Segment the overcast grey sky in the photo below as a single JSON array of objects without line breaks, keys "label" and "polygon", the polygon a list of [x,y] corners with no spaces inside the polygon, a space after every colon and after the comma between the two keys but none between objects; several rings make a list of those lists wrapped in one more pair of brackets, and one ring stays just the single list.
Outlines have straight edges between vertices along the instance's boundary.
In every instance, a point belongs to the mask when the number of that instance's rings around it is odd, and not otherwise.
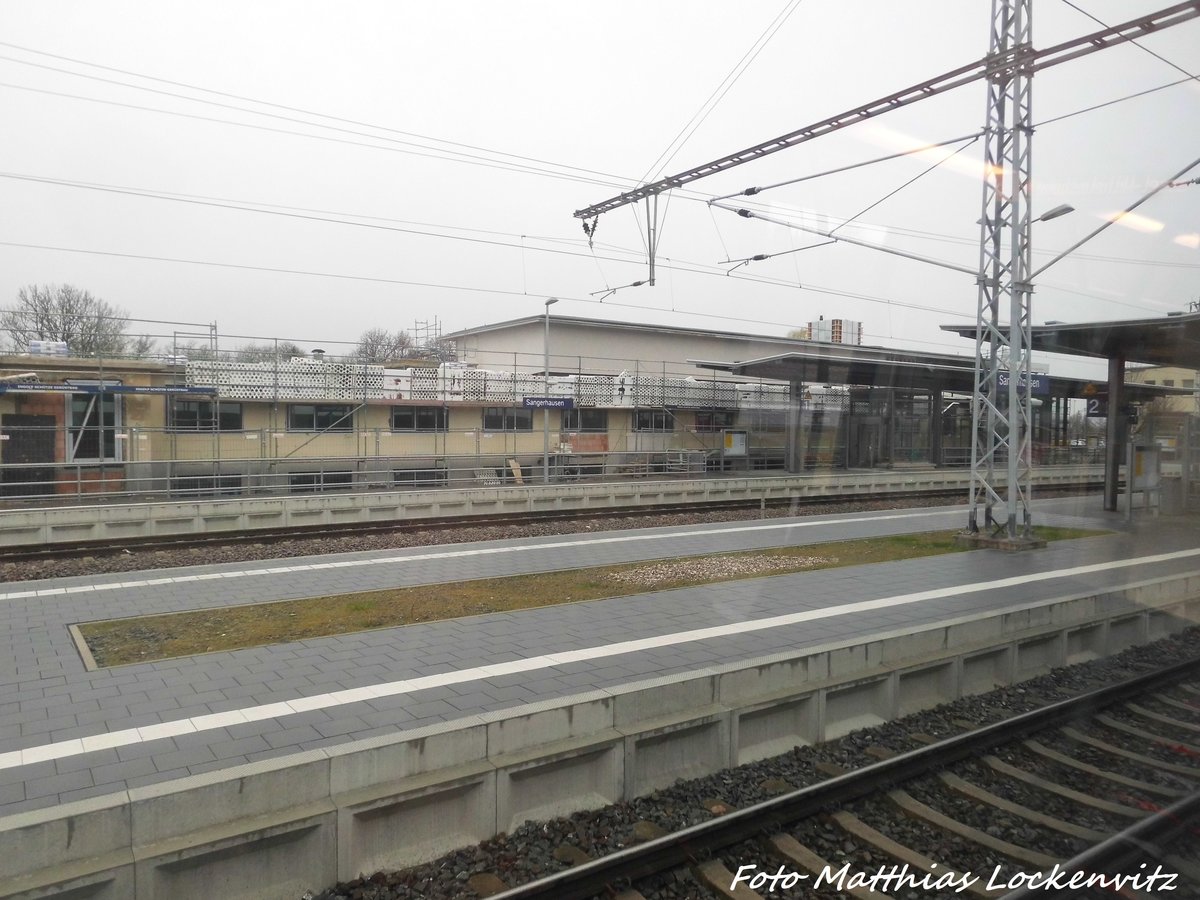
[{"label": "overcast grey sky", "polygon": [[[988,0],[811,0],[750,3],[376,2],[0,2],[0,158],[0,305],[10,305],[22,284],[60,282],[85,288],[141,318],[217,324],[223,334],[289,338],[335,350],[372,325],[403,329],[437,316],[445,331],[542,312],[546,296],[558,296],[561,314],[776,334],[825,314],[862,320],[866,343],[969,354],[970,345],[941,333],[938,324],[974,319],[975,287],[970,276],[841,244],[791,253],[725,273],[721,261],[801,247],[821,239],[708,208],[700,198],[785,180],[979,130],[986,96],[978,83],[697,184],[689,194],[664,198],[658,285],[620,290],[600,303],[603,290],[645,278],[641,215],[628,208],[601,217],[593,253],[572,213],[638,182],[725,155],[980,58],[987,51]],[[1036,266],[1200,155],[1200,85],[1192,82],[1039,127],[1033,150],[1034,214],[1068,201],[1078,212],[1034,227]],[[1117,225],[1041,278],[1034,300],[1034,321],[1129,318],[1181,309],[1200,296],[1200,185],[1166,190],[1140,209],[1139,229]],[[977,142],[863,216],[856,235],[965,266],[977,265],[981,146]],[[1185,77],[1177,68],[1128,44],[1043,72],[1034,81],[1034,113],[1038,123]],[[782,217],[850,217],[930,166],[935,157],[909,157],[764,193],[754,200]],[[1035,0],[1034,43],[1042,48],[1100,27],[1063,0]],[[1200,72],[1200,20],[1145,40],[1148,48],[1190,73]],[[1110,25],[1167,3],[1072,0]],[[668,161],[659,158],[730,73],[748,59],[743,72]],[[188,202],[48,183],[68,181],[185,198]]]}]

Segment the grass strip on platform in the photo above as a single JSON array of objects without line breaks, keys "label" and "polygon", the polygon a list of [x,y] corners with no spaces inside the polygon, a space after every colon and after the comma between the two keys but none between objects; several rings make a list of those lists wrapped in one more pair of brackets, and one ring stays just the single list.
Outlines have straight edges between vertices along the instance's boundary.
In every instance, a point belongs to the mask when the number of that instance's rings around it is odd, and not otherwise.
[{"label": "grass strip on platform", "polygon": [[[258,646],[459,617],[624,596],[725,581],[907,559],[964,551],[952,532],[889,536],[798,547],[654,560],[609,566],[388,589],[303,599],[221,607],[171,614],[81,623],[77,627],[98,666],[104,667]],[[1038,528],[1038,538],[1060,540],[1100,533],[1075,529]]]}]

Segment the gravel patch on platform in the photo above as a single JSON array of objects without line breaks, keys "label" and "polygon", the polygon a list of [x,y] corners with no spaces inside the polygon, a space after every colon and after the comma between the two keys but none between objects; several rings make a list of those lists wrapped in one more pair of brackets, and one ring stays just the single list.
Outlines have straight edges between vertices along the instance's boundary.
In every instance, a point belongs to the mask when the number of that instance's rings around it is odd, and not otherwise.
[{"label": "gravel patch on platform", "polygon": [[625,571],[609,574],[605,579],[621,584],[642,587],[652,587],[662,584],[668,584],[680,579],[704,579],[719,580],[731,577],[752,577],[780,571],[794,571],[815,566],[836,564],[837,558],[782,556],[778,557],[762,556],[750,557],[710,556],[648,564]]}]

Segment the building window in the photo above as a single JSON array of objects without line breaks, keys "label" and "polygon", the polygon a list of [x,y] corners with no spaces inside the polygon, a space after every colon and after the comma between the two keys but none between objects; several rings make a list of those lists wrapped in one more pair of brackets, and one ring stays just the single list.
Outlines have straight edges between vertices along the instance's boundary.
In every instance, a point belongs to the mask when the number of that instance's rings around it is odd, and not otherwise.
[{"label": "building window", "polygon": [[661,432],[671,432],[675,430],[674,423],[674,418],[667,410],[635,410],[633,424],[634,430],[638,431]]},{"label": "building window", "polygon": [[352,407],[348,404],[288,404],[288,429],[292,431],[322,431],[349,432],[353,430],[353,422]]},{"label": "building window", "polygon": [[169,408],[169,428],[179,431],[199,430],[238,431],[243,430],[243,408],[241,403],[227,402],[216,402],[208,400],[196,400],[174,399]]},{"label": "building window", "polygon": [[441,432],[447,431],[448,411],[446,407],[393,407],[391,411],[391,430],[396,431]]},{"label": "building window", "polygon": [[1186,389],[1195,389],[1195,379],[1182,379],[1181,386]]},{"label": "building window", "polygon": [[300,493],[319,492],[350,489],[353,482],[353,474],[349,471],[326,471],[320,472],[293,473],[288,476],[289,491],[293,493]]},{"label": "building window", "polygon": [[1163,386],[1171,387],[1175,387],[1175,379],[1163,379]]},{"label": "building window", "polygon": [[710,411],[697,411],[695,415],[695,431],[699,433],[708,433],[717,432],[733,427],[735,420],[735,410],[712,410]]},{"label": "building window", "polygon": [[108,393],[86,393],[68,395],[69,415],[67,461],[115,461],[119,459],[117,432],[119,424],[119,406],[115,395]]},{"label": "building window", "polygon": [[533,417],[531,409],[511,407],[485,407],[483,411],[483,430],[488,431],[533,431]]},{"label": "building window", "polygon": [[562,418],[562,430],[567,432],[604,433],[608,432],[608,410],[588,408],[564,410]]}]

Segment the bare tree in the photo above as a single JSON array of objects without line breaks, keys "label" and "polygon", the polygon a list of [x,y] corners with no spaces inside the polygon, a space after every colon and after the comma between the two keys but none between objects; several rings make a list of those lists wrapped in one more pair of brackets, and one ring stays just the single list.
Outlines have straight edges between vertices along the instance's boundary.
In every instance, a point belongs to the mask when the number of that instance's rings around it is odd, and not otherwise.
[{"label": "bare tree", "polygon": [[302,357],[308,355],[301,347],[292,341],[249,343],[237,348],[214,350],[211,345],[201,342],[189,341],[175,345],[175,353],[190,360],[256,363],[271,362],[278,363],[287,361],[294,357]]},{"label": "bare tree", "polygon": [[155,341],[147,335],[135,338],[127,334],[129,319],[126,311],[71,285],[32,285],[19,289],[16,307],[0,312],[0,329],[5,332],[8,346],[15,351],[26,351],[31,341],[40,340],[65,342],[73,356],[135,356],[147,354],[154,346]]},{"label": "bare tree", "polygon": [[390,332],[383,328],[376,327],[363,332],[354,353],[355,359],[361,362],[383,363],[404,358],[412,354],[413,341],[410,335],[405,331]]},{"label": "bare tree", "polygon": [[247,344],[233,353],[233,359],[239,362],[280,362],[287,361],[294,357],[307,355],[305,351],[292,341],[278,341],[280,342],[259,344],[253,343]]},{"label": "bare tree", "polygon": [[158,347],[157,341],[149,335],[144,334],[134,337],[129,337],[125,355],[135,358],[142,358],[149,357],[157,351]]},{"label": "bare tree", "polygon": [[172,355],[190,360],[205,361],[226,358],[228,354],[214,351],[211,345],[193,340],[179,342],[178,340],[169,348],[173,351]]}]

